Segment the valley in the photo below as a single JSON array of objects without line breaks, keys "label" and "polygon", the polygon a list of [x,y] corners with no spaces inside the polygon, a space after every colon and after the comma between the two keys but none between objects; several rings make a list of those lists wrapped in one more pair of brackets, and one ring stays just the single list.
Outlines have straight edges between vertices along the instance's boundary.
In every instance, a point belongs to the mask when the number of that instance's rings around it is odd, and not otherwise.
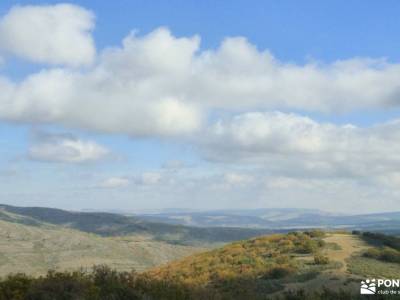
[{"label": "valley", "polygon": [[[369,278],[400,277],[400,239],[396,236],[370,232],[334,230],[282,230],[276,233],[272,230],[222,227],[195,227],[154,222],[136,217],[105,213],[85,213],[46,208],[30,208],[6,206],[2,205],[0,211],[0,279],[0,299],[14,299],[1,296],[6,286],[9,292],[15,289],[14,281],[25,282],[27,290],[39,294],[52,294],[47,288],[57,282],[59,277],[62,283],[71,281],[77,295],[85,295],[93,288],[100,291],[104,285],[117,284],[131,296],[125,299],[175,300],[184,299],[255,299],[337,299],[339,290],[348,295],[357,295],[361,279]],[[107,287],[104,293],[115,293]],[[98,276],[106,276],[99,283]],[[308,295],[301,298],[298,293]]]}]

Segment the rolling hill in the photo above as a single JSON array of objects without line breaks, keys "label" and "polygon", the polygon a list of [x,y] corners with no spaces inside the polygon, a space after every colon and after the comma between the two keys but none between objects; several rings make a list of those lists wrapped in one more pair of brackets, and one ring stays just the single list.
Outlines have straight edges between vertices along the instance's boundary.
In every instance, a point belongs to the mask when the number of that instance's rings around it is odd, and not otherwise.
[{"label": "rolling hill", "polygon": [[[271,235],[233,243],[220,248],[188,257],[151,270],[145,274],[156,280],[169,280],[173,282],[178,282],[192,290],[196,290],[206,286],[213,294],[218,294],[224,299],[247,299],[257,299],[262,295],[270,294],[283,290],[286,284],[302,282],[313,279],[322,271],[340,268],[340,262],[331,262],[327,261],[320,264],[314,262],[314,254],[324,251],[323,232],[304,233],[296,232],[297,233]],[[323,259],[327,259],[322,254],[318,254]]]},{"label": "rolling hill", "polygon": [[[360,299],[360,281],[369,278],[400,278],[400,238],[379,234],[372,234],[368,232],[361,234],[352,234],[344,232],[332,232],[310,231],[308,232],[294,232],[286,234],[278,234],[232,243],[221,248],[193,255],[147,271],[144,275],[157,281],[179,283],[186,292],[189,299],[202,299],[203,295],[208,295],[209,299]],[[396,296],[389,298],[397,300]],[[380,299],[386,299],[383,295]]]},{"label": "rolling hill", "polygon": [[0,276],[4,276],[10,273],[24,272],[31,275],[43,275],[49,270],[75,270],[81,268],[90,268],[94,265],[106,264],[120,271],[133,270],[141,271],[178,258],[189,255],[202,249],[189,246],[175,245],[150,239],[145,236],[135,235],[120,237],[104,237],[54,225],[33,226],[0,220]]},{"label": "rolling hill", "polygon": [[[122,292],[131,295],[127,299],[202,299],[339,299],[357,299],[361,280],[367,278],[400,278],[400,238],[377,233],[355,231],[351,234],[347,232],[311,230],[269,234],[273,230],[265,229],[247,229],[223,227],[195,227],[149,221],[139,217],[97,212],[73,212],[50,208],[20,207],[0,205],[0,276],[21,272],[28,274],[4,277],[0,282],[0,299],[14,299],[9,293],[26,284],[25,290],[40,295],[31,299],[40,299],[45,294],[54,293],[53,299],[58,299],[59,289],[72,288],[68,293],[79,293],[81,299],[89,299],[86,293],[118,293]],[[286,222],[312,212],[275,212],[268,213],[269,222]],[[352,224],[386,222],[389,214],[361,215],[362,222],[354,219]],[[98,267],[90,271],[94,265],[106,265],[110,267]],[[397,217],[395,213],[390,216],[389,222]],[[109,299],[101,296],[92,299]],[[44,275],[49,270],[57,270]]]},{"label": "rolling hill", "polygon": [[[240,300],[244,299],[263,300],[268,299],[307,300],[366,299],[360,293],[360,282],[368,278],[400,278],[400,239],[392,236],[370,233],[325,232],[313,230],[305,232],[291,232],[287,234],[275,234],[232,243],[219,248],[195,254],[151,269],[141,273],[129,272],[117,272],[105,267],[96,267],[91,271],[51,272],[44,276],[35,278],[21,274],[7,277],[0,281],[0,299],[94,299],[181,300]],[[397,299],[396,296],[379,294],[376,299]],[[377,291],[385,292],[385,288],[378,286]]]},{"label": "rolling hill", "polygon": [[32,275],[45,274],[49,269],[60,270],[73,270],[81,267],[89,268],[95,265],[105,264],[119,271],[131,270],[142,271],[169,261],[189,255],[209,247],[215,247],[227,242],[264,234],[270,230],[258,230],[234,228],[199,228],[144,221],[139,218],[107,213],[89,213],[73,212],[50,208],[28,207],[17,207],[5,205],[0,205],[0,276],[10,273],[23,272]]},{"label": "rolling hill", "polygon": [[189,245],[211,246],[232,241],[245,239],[273,232],[268,229],[230,228],[215,227],[201,228],[148,221],[134,216],[126,216],[112,213],[90,212],[75,212],[51,208],[35,207],[18,207],[6,205],[0,205],[0,220],[34,226],[41,226],[43,223],[56,225],[98,235],[105,237],[131,235],[140,235],[149,237],[158,241],[164,241],[174,244]]}]

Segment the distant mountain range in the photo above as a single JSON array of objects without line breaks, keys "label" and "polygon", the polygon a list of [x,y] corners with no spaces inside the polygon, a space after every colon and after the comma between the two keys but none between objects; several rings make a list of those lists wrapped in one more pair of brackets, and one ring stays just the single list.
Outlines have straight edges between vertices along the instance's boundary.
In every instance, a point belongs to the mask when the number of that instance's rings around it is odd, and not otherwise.
[{"label": "distant mountain range", "polygon": [[369,214],[346,215],[329,213],[317,210],[309,209],[285,208],[272,208],[268,209],[236,210],[221,210],[198,212],[184,212],[180,211],[176,212],[171,211],[154,214],[146,214],[138,215],[139,218],[154,222],[160,222],[172,224],[179,224],[188,226],[209,227],[231,227],[254,228],[267,228],[273,230],[316,228],[336,228],[369,230],[391,232],[389,233],[400,232],[400,212],[393,212]]},{"label": "distant mountain range", "polygon": [[[187,245],[202,245],[206,243],[222,243],[249,238],[265,234],[301,229],[314,228],[380,231],[393,234],[400,234],[400,212],[393,212],[369,214],[344,215],[325,212],[313,209],[277,208],[239,210],[191,211],[181,210],[177,211],[171,210],[159,213],[132,215],[125,215],[121,213],[95,212],[80,212],[40,207],[18,207],[0,204],[0,220],[17,222],[29,225],[40,225],[42,222],[66,227],[103,236],[117,236],[135,234],[147,235],[158,240]],[[9,213],[19,216],[12,218]]]},{"label": "distant mountain range", "polygon": [[239,228],[209,227],[195,227],[176,224],[168,224],[168,222],[152,221],[145,218],[134,216],[128,216],[120,214],[101,212],[77,212],[51,208],[39,207],[19,207],[0,204],[0,220],[32,226],[41,226],[44,224],[51,224],[73,229],[89,233],[93,233],[104,237],[130,235],[138,235],[147,236],[158,241],[163,241],[174,244],[197,246],[199,245],[203,247],[209,244],[222,243],[249,238],[270,233],[273,231],[265,228]]}]

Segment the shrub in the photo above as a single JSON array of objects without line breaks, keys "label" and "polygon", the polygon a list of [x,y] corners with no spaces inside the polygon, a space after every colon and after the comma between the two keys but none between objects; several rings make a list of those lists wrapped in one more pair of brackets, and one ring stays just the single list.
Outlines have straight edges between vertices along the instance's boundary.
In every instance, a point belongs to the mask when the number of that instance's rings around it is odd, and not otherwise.
[{"label": "shrub", "polygon": [[307,231],[304,233],[308,235],[312,238],[321,238],[325,237],[325,232],[321,230],[317,229],[315,229],[317,230]]},{"label": "shrub", "polygon": [[378,259],[380,255],[380,250],[379,250],[375,248],[371,248],[367,250],[363,255],[364,256],[370,258]]},{"label": "shrub", "polygon": [[296,252],[304,254],[308,254],[313,253],[319,248],[318,243],[317,241],[309,239],[309,240],[302,241],[297,247]]},{"label": "shrub", "polygon": [[391,248],[386,247],[384,248],[379,248],[381,249],[374,248],[368,249],[363,255],[363,256],[380,260],[388,262],[400,263],[400,252],[396,250]]},{"label": "shrub", "polygon": [[327,256],[319,254],[315,254],[317,255],[314,255],[314,263],[318,265],[324,265],[329,264],[329,258]]},{"label": "shrub", "polygon": [[400,251],[400,238],[398,237],[386,235],[381,233],[363,232],[362,237],[368,240],[372,240],[381,242],[384,245]]},{"label": "shrub", "polygon": [[391,262],[400,263],[400,252],[394,249],[388,248],[384,248],[381,253],[380,258],[381,260]]},{"label": "shrub", "polygon": [[290,258],[286,255],[281,255],[283,256],[279,256],[275,259],[276,263],[281,265],[284,264],[288,264],[290,260]]},{"label": "shrub", "polygon": [[89,279],[81,272],[59,272],[49,271],[47,276],[38,278],[37,280],[33,281],[28,290],[26,298],[33,300],[52,300],[83,299],[87,298],[93,287]]},{"label": "shrub", "polygon": [[136,277],[134,272],[129,273],[127,272],[118,272],[115,270],[113,270],[106,266],[96,266],[93,271],[92,278],[93,276],[93,281],[99,292],[101,299],[140,299],[133,287]]},{"label": "shrub", "polygon": [[0,299],[9,299],[20,300],[25,299],[25,296],[30,287],[31,284],[34,279],[31,278],[24,274],[14,274],[16,275],[11,275],[6,278],[0,282]]},{"label": "shrub", "polygon": [[278,279],[286,277],[294,273],[295,271],[295,269],[289,266],[276,266],[269,270],[269,272],[262,278],[269,279]]}]

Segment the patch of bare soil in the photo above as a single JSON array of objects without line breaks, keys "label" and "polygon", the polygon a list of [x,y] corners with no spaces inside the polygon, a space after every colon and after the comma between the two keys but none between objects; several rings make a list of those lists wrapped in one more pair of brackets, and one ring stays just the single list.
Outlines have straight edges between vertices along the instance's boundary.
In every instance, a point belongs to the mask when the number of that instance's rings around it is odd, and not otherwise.
[{"label": "patch of bare soil", "polygon": [[340,250],[328,249],[324,252],[329,258],[329,259],[333,261],[337,261],[341,263],[342,267],[336,270],[337,272],[346,273],[347,271],[347,264],[346,260],[351,257],[355,253],[366,249],[369,247],[367,243],[359,238],[359,237],[355,235],[345,234],[331,234],[325,238],[325,242],[330,243],[334,243],[338,245],[341,249]]}]

